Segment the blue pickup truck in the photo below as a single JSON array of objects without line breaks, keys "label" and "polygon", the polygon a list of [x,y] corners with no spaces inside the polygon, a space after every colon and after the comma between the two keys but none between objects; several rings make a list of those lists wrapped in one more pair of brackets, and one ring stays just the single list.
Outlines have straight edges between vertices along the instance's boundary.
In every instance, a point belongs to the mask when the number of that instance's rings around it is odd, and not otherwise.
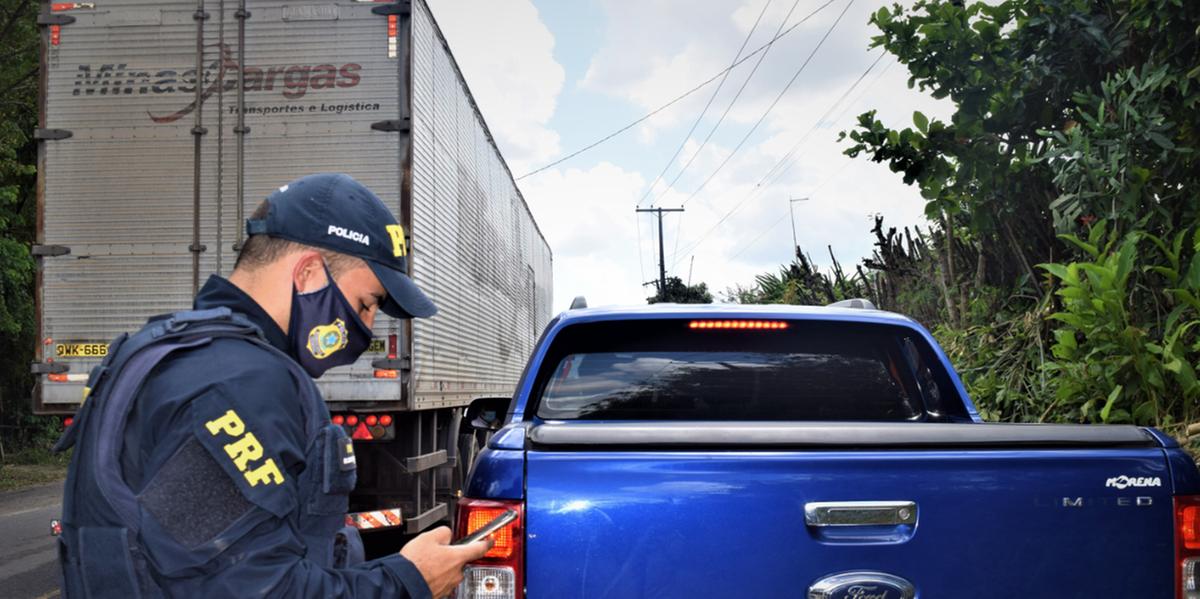
[{"label": "blue pickup truck", "polygon": [[945,355],[925,329],[907,317],[875,310],[831,307],[661,306],[571,310],[550,323],[535,350],[513,398],[477,399],[466,415],[476,427],[495,431],[473,467],[457,516],[458,534],[467,534],[510,508],[520,517],[493,537],[497,544],[485,559],[468,567],[458,598],[733,598],[870,599],[1047,598],[1200,599],[1200,475],[1192,459],[1173,439],[1154,429],[1125,426],[988,424],[982,421]]}]

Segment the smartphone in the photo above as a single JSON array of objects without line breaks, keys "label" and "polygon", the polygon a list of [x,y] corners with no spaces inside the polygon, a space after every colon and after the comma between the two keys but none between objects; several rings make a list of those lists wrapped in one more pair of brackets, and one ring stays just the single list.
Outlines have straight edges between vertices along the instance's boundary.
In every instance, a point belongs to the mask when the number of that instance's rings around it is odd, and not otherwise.
[{"label": "smartphone", "polygon": [[478,541],[499,530],[516,519],[518,514],[517,510],[508,509],[476,531],[460,539],[453,541],[451,545],[462,545],[472,543]]}]

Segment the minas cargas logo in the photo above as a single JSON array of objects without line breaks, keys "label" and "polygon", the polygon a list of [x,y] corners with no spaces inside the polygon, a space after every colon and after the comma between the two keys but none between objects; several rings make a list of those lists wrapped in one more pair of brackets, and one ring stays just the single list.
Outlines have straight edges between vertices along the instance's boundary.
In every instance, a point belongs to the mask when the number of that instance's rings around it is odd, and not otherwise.
[{"label": "minas cargas logo", "polygon": [[[121,96],[175,94],[195,94],[197,85],[202,85],[200,103],[219,91],[223,81],[224,92],[236,91],[238,84],[238,64],[228,46],[218,45],[219,58],[206,68],[198,78],[196,68],[162,69],[147,69],[132,67],[125,63],[87,64],[78,65],[72,96]],[[265,67],[246,67],[243,75],[246,92],[277,92],[287,99],[298,99],[315,90],[356,87],[361,81],[361,65],[356,63],[338,64],[288,64]],[[148,114],[155,123],[173,122],[193,112],[198,105],[194,96],[185,107],[167,114]]]},{"label": "minas cargas logo", "polygon": [[1133,477],[1122,475],[1120,476],[1108,478],[1105,485],[1108,488],[1115,488],[1119,490],[1123,490],[1129,488],[1140,488],[1161,487],[1162,483],[1160,477]]}]

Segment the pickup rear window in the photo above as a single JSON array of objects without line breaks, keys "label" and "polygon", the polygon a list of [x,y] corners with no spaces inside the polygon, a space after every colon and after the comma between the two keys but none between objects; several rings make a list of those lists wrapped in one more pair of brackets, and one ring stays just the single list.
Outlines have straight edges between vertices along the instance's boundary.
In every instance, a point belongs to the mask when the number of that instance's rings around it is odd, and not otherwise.
[{"label": "pickup rear window", "polygon": [[[753,321],[738,328],[698,328],[694,321],[673,319],[588,323],[566,327],[556,336],[539,373],[537,416],[543,419],[832,421],[966,420],[968,415],[924,340],[902,327],[858,323],[807,321]],[[718,326],[731,326],[728,320]]]}]

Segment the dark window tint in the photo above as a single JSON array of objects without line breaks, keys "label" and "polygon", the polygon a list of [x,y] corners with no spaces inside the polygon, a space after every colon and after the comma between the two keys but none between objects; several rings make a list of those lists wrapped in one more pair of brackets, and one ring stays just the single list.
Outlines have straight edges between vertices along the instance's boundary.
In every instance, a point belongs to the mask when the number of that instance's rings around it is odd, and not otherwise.
[{"label": "dark window tint", "polygon": [[690,328],[687,320],[597,322],[567,327],[556,337],[539,374],[537,416],[546,419],[734,420],[802,421],[866,420],[877,421],[919,420],[942,415],[926,405],[932,384],[927,360],[920,361],[920,373],[914,373],[915,354],[923,353],[905,328],[882,325],[791,321],[787,329],[698,330]]}]

